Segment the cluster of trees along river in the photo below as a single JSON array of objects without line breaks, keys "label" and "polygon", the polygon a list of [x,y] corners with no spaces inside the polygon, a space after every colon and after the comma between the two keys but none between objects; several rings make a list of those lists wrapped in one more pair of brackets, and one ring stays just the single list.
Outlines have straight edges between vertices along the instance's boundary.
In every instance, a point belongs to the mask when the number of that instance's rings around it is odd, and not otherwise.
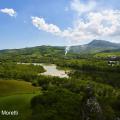
[{"label": "cluster of trees along river", "polygon": [[57,59],[53,59],[52,64],[30,63],[21,63],[21,61],[14,62],[8,61],[2,61],[0,64],[0,79],[9,79],[22,80],[26,81],[31,82],[33,86],[40,87],[40,91],[43,93],[32,98],[31,103],[31,108],[32,112],[28,119],[35,120],[119,120],[120,118],[120,66],[108,66],[107,62],[106,60],[84,59],[61,59],[63,60]]}]

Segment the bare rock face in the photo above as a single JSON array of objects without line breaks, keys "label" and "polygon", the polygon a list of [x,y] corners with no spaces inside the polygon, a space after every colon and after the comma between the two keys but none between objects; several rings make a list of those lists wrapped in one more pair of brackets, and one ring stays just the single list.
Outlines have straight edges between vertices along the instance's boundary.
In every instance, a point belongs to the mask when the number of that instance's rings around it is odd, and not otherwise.
[{"label": "bare rock face", "polygon": [[92,86],[90,86],[86,88],[86,95],[83,99],[83,109],[84,107],[83,114],[83,120],[104,120],[101,107],[94,94],[94,91]]},{"label": "bare rock face", "polygon": [[102,111],[100,106],[96,98],[95,97],[91,97],[87,99],[86,102],[85,106],[86,110],[86,114],[87,116],[86,120],[102,120],[100,119],[104,120],[102,118]]},{"label": "bare rock face", "polygon": [[101,112],[101,108],[95,97],[88,99],[86,105],[90,110],[90,112],[95,112],[100,113]]}]

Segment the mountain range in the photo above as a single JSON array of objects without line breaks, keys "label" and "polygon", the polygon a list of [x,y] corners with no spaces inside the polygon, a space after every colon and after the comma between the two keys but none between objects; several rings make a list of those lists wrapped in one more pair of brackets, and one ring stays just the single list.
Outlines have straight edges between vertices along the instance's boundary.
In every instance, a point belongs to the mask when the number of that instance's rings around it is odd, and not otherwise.
[{"label": "mountain range", "polygon": [[[120,44],[114,43],[108,41],[102,40],[93,40],[93,41],[87,44],[74,46],[71,46],[69,51],[68,52],[68,53],[83,54],[93,54],[106,51],[110,52],[115,51],[120,52]],[[0,55],[7,54],[11,55],[9,54],[15,55],[13,54],[17,55],[15,54],[26,55],[33,55],[35,56],[40,55],[38,56],[43,55],[51,55],[64,54],[65,50],[66,47],[64,45],[63,47],[59,46],[48,46],[42,45],[44,46],[39,46],[26,48],[16,49],[12,49],[0,50]]]},{"label": "mountain range", "polygon": [[108,41],[102,40],[93,40],[93,41],[87,44],[83,45],[73,46],[70,48],[70,52],[77,53],[96,53],[105,51],[109,50],[113,51],[111,50],[116,50],[120,49],[120,44],[114,43]]}]

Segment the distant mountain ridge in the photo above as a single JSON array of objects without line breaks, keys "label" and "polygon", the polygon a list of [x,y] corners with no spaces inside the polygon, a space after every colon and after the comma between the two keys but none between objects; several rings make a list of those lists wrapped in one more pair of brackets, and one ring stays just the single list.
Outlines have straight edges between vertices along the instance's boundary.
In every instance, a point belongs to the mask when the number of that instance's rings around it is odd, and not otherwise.
[{"label": "distant mountain ridge", "polygon": [[77,53],[94,53],[101,52],[107,50],[111,50],[120,49],[120,44],[114,43],[108,41],[102,40],[93,40],[93,41],[87,44],[83,45],[73,46],[70,48],[70,52]]},{"label": "distant mountain ridge", "polygon": [[[14,55],[18,55],[16,54],[23,55],[29,55],[33,57],[36,56],[49,56],[54,55],[52,56],[56,55],[54,56],[60,55],[64,55],[66,46],[49,46],[43,45],[41,46],[32,47],[17,49],[10,49],[0,50],[0,56],[5,54]],[[102,40],[94,40],[90,42],[90,43],[82,45],[72,46],[71,46],[69,51],[68,52],[68,53],[83,54],[93,54],[101,52],[108,51],[110,52],[115,51],[120,52],[120,44],[114,43],[108,41]]]}]

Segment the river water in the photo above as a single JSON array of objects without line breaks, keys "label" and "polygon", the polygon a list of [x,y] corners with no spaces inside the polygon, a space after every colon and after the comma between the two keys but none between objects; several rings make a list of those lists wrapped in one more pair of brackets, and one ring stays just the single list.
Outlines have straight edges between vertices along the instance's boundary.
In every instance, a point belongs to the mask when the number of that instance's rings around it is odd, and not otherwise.
[{"label": "river water", "polygon": [[61,78],[65,78],[63,77],[68,78],[69,76],[67,74],[68,71],[62,70],[57,69],[57,66],[55,64],[51,64],[37,63],[17,63],[20,64],[29,64],[27,65],[31,64],[35,65],[39,65],[43,66],[43,67],[46,71],[44,73],[40,73],[41,75],[52,76],[56,76]]},{"label": "river water", "polygon": [[63,70],[58,70],[56,65],[54,64],[47,64],[49,65],[43,64],[39,64],[42,66],[43,66],[46,71],[46,72],[40,74],[45,75],[57,76],[62,78],[67,77],[68,79],[68,77],[67,73]]}]

